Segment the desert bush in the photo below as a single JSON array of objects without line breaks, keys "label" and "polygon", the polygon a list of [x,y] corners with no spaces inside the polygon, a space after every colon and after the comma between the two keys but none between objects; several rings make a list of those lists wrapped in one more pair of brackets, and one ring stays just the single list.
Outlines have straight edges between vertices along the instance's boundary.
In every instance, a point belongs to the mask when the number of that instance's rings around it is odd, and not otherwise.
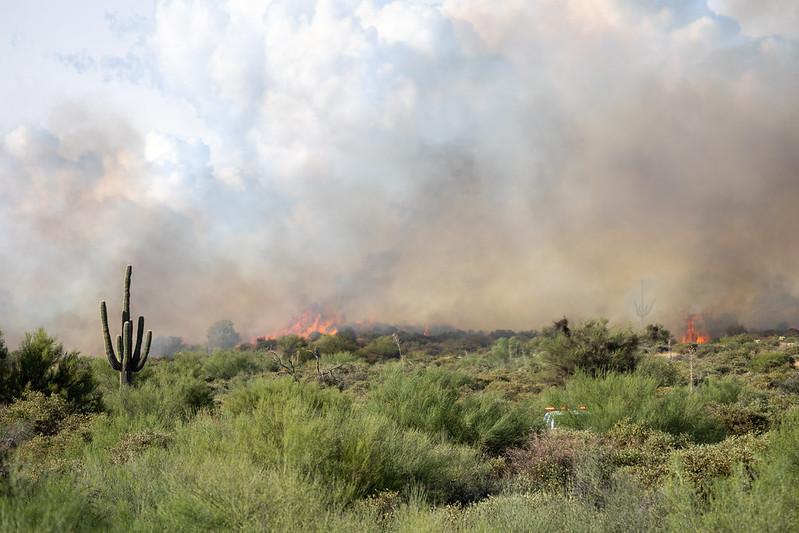
[{"label": "desert bush", "polygon": [[119,443],[114,449],[114,453],[111,457],[111,462],[116,463],[124,463],[129,461],[142,453],[149,448],[154,447],[158,447],[165,448],[172,443],[173,439],[170,433],[146,429],[129,433],[123,436]]},{"label": "desert bush", "polygon": [[[549,404],[566,405],[573,409],[582,403],[588,407],[588,414],[566,414],[558,418],[558,424],[576,428],[589,428],[599,432],[605,432],[618,422],[626,418],[645,424],[648,428],[657,429],[676,435],[685,433],[698,442],[716,442],[725,436],[724,428],[708,412],[707,407],[711,399],[717,399],[722,393],[714,390],[703,395],[698,391],[692,395],[685,387],[674,387],[664,393],[658,394],[658,383],[656,379],[636,374],[611,374],[595,377],[582,374],[576,375],[566,383],[565,389],[552,389],[543,395]],[[727,391],[722,388],[718,391]]]},{"label": "desert bush", "polygon": [[109,395],[105,398],[108,409],[117,420],[123,420],[133,428],[171,428],[176,422],[188,420],[201,409],[210,408],[213,404],[212,390],[204,381],[188,376],[175,376],[167,375],[157,375],[138,385],[116,394]]},{"label": "desert bush", "polygon": [[787,393],[792,394],[799,394],[799,375],[794,375],[785,378],[776,382],[776,386],[781,390]]},{"label": "desert bush", "polygon": [[728,404],[736,403],[741,396],[745,388],[741,380],[732,376],[709,380],[696,389],[696,393],[705,403]]},{"label": "desert bush", "polygon": [[532,428],[543,426],[535,410],[521,403],[513,403],[503,398],[500,394],[488,392],[472,393],[468,388],[474,381],[465,374],[438,369],[432,370],[428,369],[407,374],[396,371],[389,373],[384,382],[371,393],[370,408],[394,420],[401,426],[421,430],[453,442],[472,445],[496,455],[506,448],[521,443]]},{"label": "desert bush", "polygon": [[241,352],[229,350],[224,352],[220,350],[213,353],[202,360],[202,378],[206,380],[229,379],[239,375],[253,374],[260,371],[267,371],[275,369],[274,361],[259,354],[255,354],[250,352]]},{"label": "desert bush", "polygon": [[285,358],[297,358],[298,360],[302,356],[304,360],[310,358],[310,354],[304,354],[307,343],[305,339],[298,335],[286,335],[277,339],[277,349]]},{"label": "desert bush", "polygon": [[596,435],[589,432],[564,429],[555,430],[532,435],[523,447],[507,450],[508,468],[511,475],[516,477],[515,484],[529,491],[542,491],[565,488],[574,478],[576,466],[582,455],[586,455],[591,450],[597,449],[599,441]]},{"label": "desert bush", "polygon": [[351,336],[334,334],[335,335],[322,335],[311,344],[312,347],[318,349],[320,354],[327,355],[340,352],[352,352],[357,351],[359,347],[356,341]]},{"label": "desert bush", "polygon": [[577,328],[555,328],[538,338],[537,343],[538,350],[542,353],[544,362],[555,371],[557,377],[564,378],[573,374],[578,370],[593,375],[609,371],[626,372],[634,369],[639,357],[638,348],[639,338],[631,331],[611,330],[607,327],[607,319],[586,322]]},{"label": "desert bush", "polygon": [[461,403],[462,433],[454,436],[456,441],[473,445],[493,455],[499,454],[507,448],[521,444],[529,433],[534,429],[543,430],[543,420],[529,404],[510,402],[498,393],[481,392],[467,396]]},{"label": "desert bush", "polygon": [[59,533],[65,531],[84,532],[109,530],[111,525],[103,519],[87,489],[70,476],[56,476],[35,481],[23,480],[12,480],[4,493],[0,493],[0,530],[8,533],[47,532]]},{"label": "desert bush", "polygon": [[654,356],[647,356],[640,360],[635,371],[641,375],[651,377],[657,380],[658,387],[666,387],[676,385],[680,383],[681,379],[675,364],[660,357]]},{"label": "desert bush", "polygon": [[96,411],[100,405],[100,397],[96,390],[97,386],[88,363],[80,358],[77,352],[66,352],[63,347],[54,337],[50,337],[42,328],[33,333],[26,333],[19,348],[3,360],[5,365],[5,378],[0,389],[0,403],[6,403],[22,396],[27,391],[38,391],[48,394],[55,394],[62,397],[76,408],[86,411]]},{"label": "desert bush", "polygon": [[707,495],[712,482],[717,478],[730,476],[733,472],[736,465],[741,465],[750,469],[755,461],[766,447],[766,439],[751,434],[732,436],[716,444],[703,444],[692,446],[678,452],[676,456],[677,463],[676,467],[696,488],[701,495]]},{"label": "desert bush", "polygon": [[462,435],[464,431],[459,400],[461,387],[472,381],[465,374],[440,370],[423,370],[408,374],[398,371],[389,372],[384,381],[371,394],[370,403],[375,410],[382,413],[396,421],[401,426],[420,430],[433,434],[441,434],[451,437]]},{"label": "desert bush", "polygon": [[48,472],[61,471],[67,472],[75,469],[81,448],[90,438],[90,427],[96,415],[76,412],[74,407],[63,398],[57,395],[47,396],[40,392],[28,391],[23,398],[5,407],[0,407],[0,461],[12,459],[17,468],[23,468],[29,477],[37,478]]},{"label": "desert bush", "polygon": [[756,372],[765,372],[769,370],[790,364],[793,360],[793,356],[780,351],[764,351],[759,353],[754,354],[751,359],[751,369]]},{"label": "desert bush", "polygon": [[459,512],[448,515],[449,521],[445,526],[433,531],[462,531],[491,532],[498,531],[518,533],[533,531],[545,533],[573,532],[584,533],[629,531],[634,532],[659,531],[664,510],[657,496],[629,485],[617,484],[608,489],[604,504],[600,509],[570,496],[556,493],[536,493],[502,495],[489,498]]},{"label": "desert bush", "polygon": [[83,446],[91,440],[92,425],[98,414],[73,413],[64,418],[58,425],[56,432],[49,434],[38,434],[20,444],[13,454],[13,462],[28,477],[32,479],[38,479],[44,476],[59,473],[65,474],[78,472],[82,467],[81,457]]},{"label": "desert bush", "polygon": [[258,381],[235,392],[223,403],[225,412],[236,417],[235,426],[253,460],[262,465],[279,465],[341,485],[348,501],[383,490],[401,491],[414,483],[422,484],[433,501],[468,501],[485,493],[489,467],[481,462],[475,449],[442,443],[435,437],[419,431],[402,428],[389,418],[379,413],[354,405],[335,389],[321,389],[315,385],[291,382],[287,380]]},{"label": "desert bush", "polygon": [[629,419],[623,419],[613,426],[603,437],[603,445],[607,447],[612,461],[617,470],[617,474],[628,476],[640,485],[651,488],[656,486],[669,472],[671,454],[676,450],[684,448],[689,444],[685,436],[677,436],[661,431],[652,429],[641,423],[634,422]]},{"label": "desert bush", "polygon": [[761,410],[750,405],[739,403],[734,404],[723,404],[711,405],[708,409],[712,416],[724,429],[727,435],[743,435],[749,433],[762,433],[768,430],[770,424],[770,420],[767,414]]},{"label": "desert bush", "polygon": [[392,336],[387,335],[378,337],[368,343],[362,348],[360,349],[359,354],[368,361],[375,362],[385,359],[387,359],[399,357],[399,350]]},{"label": "desert bush", "polygon": [[71,407],[63,397],[57,396],[49,396],[37,391],[26,392],[23,398],[9,405],[0,408],[0,427],[6,432],[12,431],[12,427],[21,425],[26,427],[29,432],[37,434],[49,435],[55,433],[64,419],[72,412]]},{"label": "desert bush", "polygon": [[656,344],[667,344],[671,336],[671,332],[661,324],[648,324],[644,330],[644,340]]}]

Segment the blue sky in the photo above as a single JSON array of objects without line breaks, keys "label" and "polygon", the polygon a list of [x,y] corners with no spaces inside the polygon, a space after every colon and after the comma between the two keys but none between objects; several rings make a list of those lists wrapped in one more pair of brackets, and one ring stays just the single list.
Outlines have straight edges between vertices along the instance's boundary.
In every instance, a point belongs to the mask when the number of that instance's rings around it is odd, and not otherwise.
[{"label": "blue sky", "polygon": [[[673,321],[687,309],[734,310],[752,322],[791,318],[799,290],[789,280],[799,260],[791,253],[774,251],[773,231],[793,231],[796,215],[775,215],[795,190],[799,8],[793,0],[635,1],[631,0],[389,1],[355,0],[105,1],[57,2],[5,0],[0,4],[0,102],[0,326],[14,342],[25,331],[44,325],[75,346],[91,351],[97,299],[115,300],[125,263],[135,264],[134,303],[160,326],[155,333],[199,339],[212,320],[230,317],[247,336],[270,330],[309,304],[330,304],[351,317],[413,322],[448,322],[465,327],[534,327],[563,314],[631,319],[629,300],[643,277],[659,292],[660,321]],[[719,201],[736,210],[734,219],[717,209]],[[758,250],[757,258],[733,261],[746,250]]]}]

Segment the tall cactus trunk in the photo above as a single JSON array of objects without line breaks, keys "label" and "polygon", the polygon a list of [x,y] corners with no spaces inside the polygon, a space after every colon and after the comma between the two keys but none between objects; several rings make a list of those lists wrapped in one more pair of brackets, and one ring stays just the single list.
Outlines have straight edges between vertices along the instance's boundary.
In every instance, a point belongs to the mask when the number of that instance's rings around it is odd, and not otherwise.
[{"label": "tall cactus trunk", "polygon": [[[126,269],[123,289],[122,334],[117,337],[116,352],[115,354],[108,325],[106,304],[103,300],[100,306],[101,320],[107,359],[114,370],[119,372],[120,390],[132,384],[133,373],[141,371],[148,357],[152,338],[152,330],[144,334],[144,318],[140,316],[137,322],[136,340],[134,345],[133,323],[130,317],[130,288],[132,273],[132,268],[129,264]],[[144,345],[142,350],[142,340],[144,340]]]}]

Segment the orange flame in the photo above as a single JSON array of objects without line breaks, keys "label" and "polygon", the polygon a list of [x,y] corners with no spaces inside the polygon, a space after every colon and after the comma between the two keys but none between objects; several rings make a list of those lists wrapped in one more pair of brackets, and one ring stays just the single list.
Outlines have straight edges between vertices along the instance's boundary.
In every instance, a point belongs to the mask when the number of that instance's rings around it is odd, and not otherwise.
[{"label": "orange flame", "polygon": [[314,333],[333,335],[338,332],[338,325],[342,320],[334,313],[329,313],[320,311],[313,309],[308,309],[290,321],[290,323],[285,327],[268,335],[269,338],[277,338],[288,335],[296,335],[307,338]]},{"label": "orange flame", "polygon": [[686,331],[680,340],[684,343],[706,344],[711,339],[702,326],[702,319],[700,315],[690,313],[686,319]]}]

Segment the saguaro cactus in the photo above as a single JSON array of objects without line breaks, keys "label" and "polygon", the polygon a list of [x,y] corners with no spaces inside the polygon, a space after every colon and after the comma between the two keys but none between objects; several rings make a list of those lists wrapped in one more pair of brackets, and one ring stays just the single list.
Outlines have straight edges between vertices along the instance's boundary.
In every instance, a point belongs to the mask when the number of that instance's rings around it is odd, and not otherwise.
[{"label": "saguaro cactus", "polygon": [[132,272],[132,265],[127,265],[124,284],[122,320],[122,334],[117,336],[117,352],[114,351],[108,324],[106,302],[101,300],[100,309],[103,333],[107,358],[112,368],[120,373],[120,388],[131,384],[133,373],[142,370],[148,357],[152,338],[152,331],[148,329],[142,352],[142,342],[144,334],[144,317],[140,316],[137,323],[137,332],[136,341],[134,347],[132,332],[132,322],[130,318],[130,288]]}]

